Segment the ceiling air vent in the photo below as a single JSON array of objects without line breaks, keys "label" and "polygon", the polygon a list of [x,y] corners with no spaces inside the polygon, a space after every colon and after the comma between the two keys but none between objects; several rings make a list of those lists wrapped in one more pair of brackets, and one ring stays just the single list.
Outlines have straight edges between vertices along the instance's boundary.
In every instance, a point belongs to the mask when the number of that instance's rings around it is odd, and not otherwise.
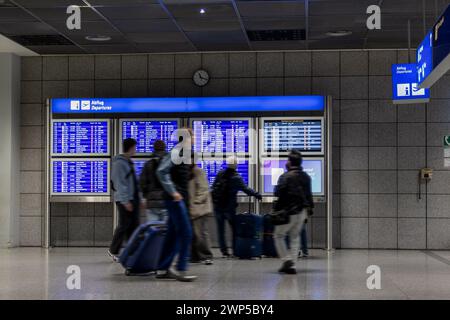
[{"label": "ceiling air vent", "polygon": [[10,39],[24,46],[40,46],[61,45],[73,45],[73,43],[64,37],[60,35],[23,35],[19,36],[10,36]]},{"label": "ceiling air vent", "polygon": [[304,29],[287,29],[283,30],[255,30],[247,31],[248,36],[251,41],[286,41],[305,40],[305,36],[306,34]]}]

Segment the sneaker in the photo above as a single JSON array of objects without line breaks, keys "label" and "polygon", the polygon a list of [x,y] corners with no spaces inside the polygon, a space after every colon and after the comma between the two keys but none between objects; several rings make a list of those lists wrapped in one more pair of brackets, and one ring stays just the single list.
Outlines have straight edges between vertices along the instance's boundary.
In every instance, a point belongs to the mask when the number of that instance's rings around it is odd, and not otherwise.
[{"label": "sneaker", "polygon": [[309,253],[307,252],[302,252],[302,257],[306,258],[309,257]]},{"label": "sneaker", "polygon": [[226,259],[231,258],[231,255],[227,252],[223,253],[222,252],[222,257]]},{"label": "sneaker", "polygon": [[107,252],[109,256],[113,261],[114,262],[119,262],[119,257],[116,255],[114,253],[113,255],[109,249]]},{"label": "sneaker", "polygon": [[172,270],[170,268],[169,270],[159,271],[157,271],[156,277],[157,279],[166,280],[177,280],[178,278],[177,274]]},{"label": "sneaker", "polygon": [[291,269],[293,269],[295,270],[293,261],[289,260],[283,263],[281,267],[278,271],[280,273],[285,273],[292,272]]},{"label": "sneaker", "polygon": [[289,274],[297,274],[297,269],[296,271],[295,267],[293,267],[286,269],[284,272],[284,273]]},{"label": "sneaker", "polygon": [[206,265],[213,265],[213,261],[211,259],[207,259],[202,262]]},{"label": "sneaker", "polygon": [[186,271],[177,271],[176,276],[176,280],[183,282],[190,282],[194,281],[199,277],[192,275],[188,275]]}]

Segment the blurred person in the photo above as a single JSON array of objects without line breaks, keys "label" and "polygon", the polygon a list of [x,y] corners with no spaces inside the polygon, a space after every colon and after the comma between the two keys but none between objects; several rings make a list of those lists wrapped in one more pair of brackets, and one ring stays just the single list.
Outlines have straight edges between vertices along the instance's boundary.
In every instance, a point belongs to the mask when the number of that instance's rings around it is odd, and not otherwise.
[{"label": "blurred person", "polygon": [[234,156],[233,156],[226,159],[227,167],[218,173],[212,187],[212,193],[215,217],[216,217],[218,236],[218,240],[223,257],[230,257],[225,236],[225,221],[227,221],[232,231],[232,237],[233,249],[235,244],[234,223],[234,219],[238,205],[237,200],[237,195],[240,190],[249,196],[256,197],[259,201],[263,197],[256,191],[248,187],[245,183],[241,175],[237,171],[238,159]]}]

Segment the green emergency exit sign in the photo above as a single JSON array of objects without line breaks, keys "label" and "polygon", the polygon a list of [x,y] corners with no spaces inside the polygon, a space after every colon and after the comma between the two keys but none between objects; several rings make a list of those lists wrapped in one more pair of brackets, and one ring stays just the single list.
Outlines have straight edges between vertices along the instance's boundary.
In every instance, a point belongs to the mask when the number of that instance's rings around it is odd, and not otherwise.
[{"label": "green emergency exit sign", "polygon": [[447,148],[450,147],[450,136],[444,136],[443,141],[444,148],[445,147]]}]

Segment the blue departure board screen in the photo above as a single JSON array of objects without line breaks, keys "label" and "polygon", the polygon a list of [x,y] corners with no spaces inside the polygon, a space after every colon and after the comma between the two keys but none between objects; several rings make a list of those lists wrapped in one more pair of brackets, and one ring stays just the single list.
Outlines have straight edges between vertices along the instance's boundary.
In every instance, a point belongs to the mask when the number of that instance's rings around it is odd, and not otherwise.
[{"label": "blue departure board screen", "polygon": [[[206,173],[208,182],[210,187],[211,187],[219,171],[226,168],[227,164],[225,159],[203,159],[199,161],[199,165]],[[250,181],[249,176],[249,160],[239,159],[237,167],[237,171],[242,177],[246,185],[248,186]]]},{"label": "blue departure board screen", "polygon": [[287,120],[281,119],[265,119],[263,122],[264,135],[263,133],[263,144],[265,153],[278,152],[283,152],[285,153],[295,149],[305,153],[323,153],[323,144],[322,119],[291,119]]},{"label": "blue departure board screen", "polygon": [[178,139],[172,135],[178,130],[178,120],[122,120],[121,125],[121,129],[122,141],[128,138],[133,138],[137,140],[137,154],[149,154],[153,152],[153,145],[156,140],[162,140],[166,143],[168,152],[178,143]]},{"label": "blue departure board screen", "polygon": [[134,166],[136,175],[138,179],[139,179],[145,165],[149,159],[133,159]]},{"label": "blue departure board screen", "polygon": [[193,120],[192,125],[195,137],[194,146],[194,151],[204,153],[249,153],[249,130],[250,120],[246,119],[242,120],[239,119],[231,120]]},{"label": "blue departure board screen", "polygon": [[109,177],[109,160],[105,159],[53,159],[51,163],[52,165],[51,171],[52,175],[51,179],[52,185],[51,187],[52,195],[89,195],[93,196],[98,195],[109,195],[110,191],[109,188],[110,184]]},{"label": "blue departure board screen", "polygon": [[52,155],[69,155],[73,156],[84,155],[109,155],[109,120],[78,120],[74,121],[66,120],[54,120],[52,124]]}]

